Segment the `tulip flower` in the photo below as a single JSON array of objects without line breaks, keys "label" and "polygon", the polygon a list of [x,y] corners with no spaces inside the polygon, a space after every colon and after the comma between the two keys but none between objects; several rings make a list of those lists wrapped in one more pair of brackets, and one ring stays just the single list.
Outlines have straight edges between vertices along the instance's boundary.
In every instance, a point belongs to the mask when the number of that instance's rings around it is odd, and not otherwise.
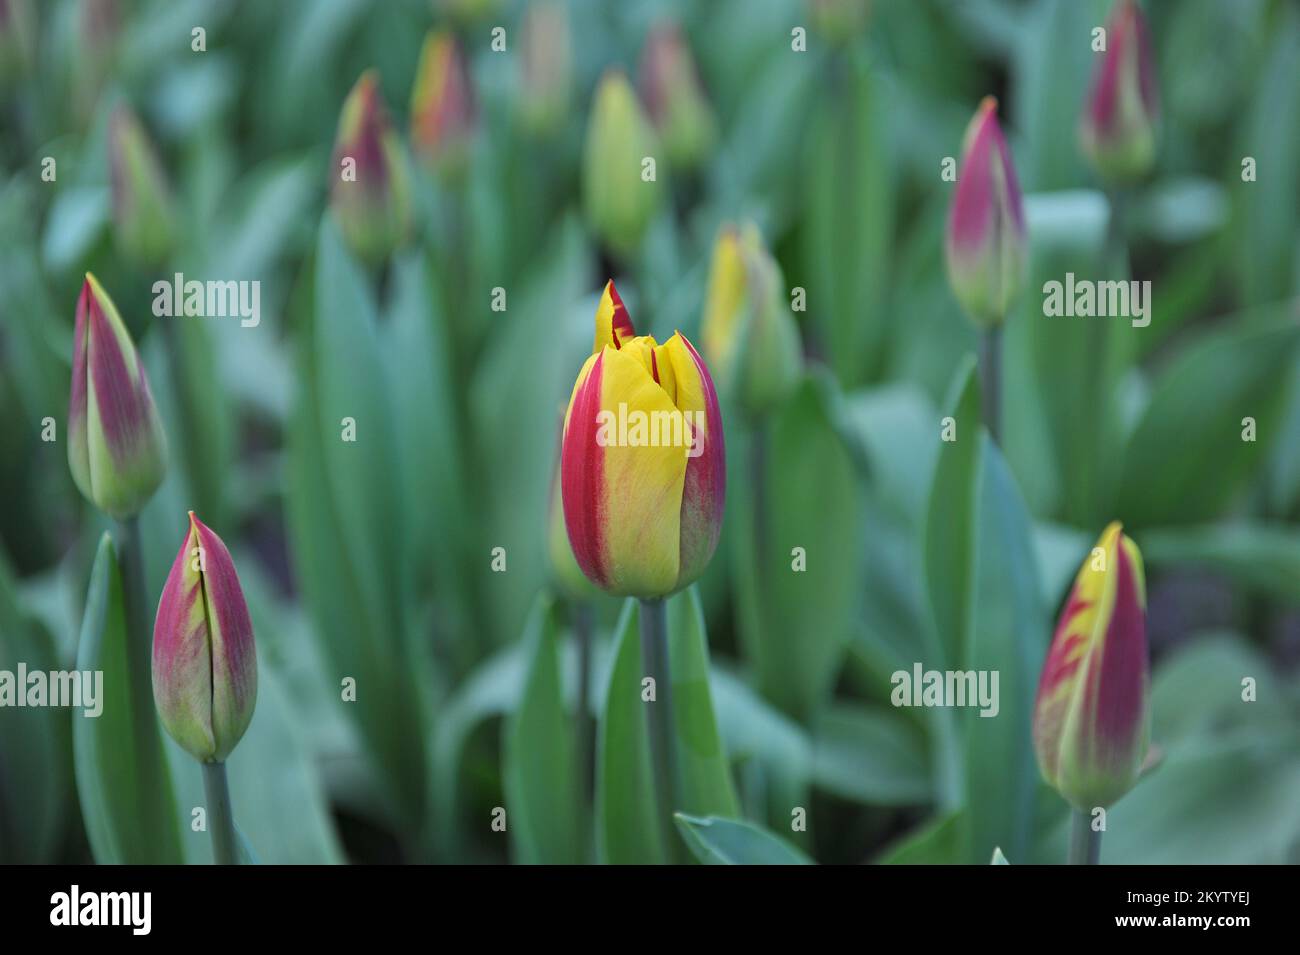
[{"label": "tulip flower", "polygon": [[524,125],[531,132],[539,135],[549,133],[561,126],[569,111],[573,67],[569,23],[565,5],[557,0],[542,0],[528,5],[523,19],[520,62],[520,85],[518,100]]},{"label": "tulip flower", "polygon": [[164,479],[166,467],[166,440],[142,362],[115,306],[93,275],[87,273],[77,304],[74,335],[73,369],[68,416],[68,460],[73,479],[81,493],[101,510],[115,518],[126,519],[138,513]]},{"label": "tulip flower", "polygon": [[257,667],[251,620],[233,562],[223,541],[190,512],[186,535],[169,574],[159,602],[154,629],[152,671],[155,704],[164,728],[185,751],[201,762],[223,762],[243,737],[253,715],[257,692]]},{"label": "tulip flower", "polygon": [[410,105],[411,121],[411,141],[413,152],[430,171],[456,177],[463,173],[468,164],[470,149],[475,127],[475,111],[469,74],[454,36],[447,32],[430,32],[422,48]]},{"label": "tulip flower", "polygon": [[640,78],[642,95],[650,118],[658,132],[670,164],[683,169],[695,167],[706,158],[713,145],[716,134],[714,117],[704,93],[689,49],[676,25],[665,25],[655,30],[647,42],[641,63]]},{"label": "tulip flower", "polygon": [[661,169],[655,168],[655,182],[643,178],[647,159],[656,159],[657,140],[626,77],[621,71],[609,70],[597,87],[586,138],[583,173],[584,207],[588,221],[604,242],[618,254],[626,256],[635,251],[658,206]]},{"label": "tulip flower", "polygon": [[607,283],[598,308],[594,352],[581,369],[566,414],[563,434],[561,483],[566,526],[576,559],[586,576],[607,592],[649,600],[677,592],[699,577],[713,554],[719,534],[725,490],[725,455],[721,417],[712,379],[697,351],[678,331],[661,346],[651,336],[636,336],[627,311],[612,282]]},{"label": "tulip flower", "polygon": [[1113,183],[1125,183],[1136,179],[1148,172],[1154,161],[1159,112],[1157,88],[1146,22],[1140,8],[1130,0],[1119,0],[1106,25],[1106,49],[1093,77],[1091,88],[1081,116],[1079,133],[1082,149],[1103,179]]},{"label": "tulip flower", "polygon": [[1026,235],[1022,197],[1011,156],[997,119],[997,101],[986,96],[968,127],[963,142],[961,167],[948,222],[945,247],[949,277],[956,296],[972,320],[983,329],[1001,324],[1022,283],[1025,257]]},{"label": "tulip flower", "polygon": [[548,558],[551,580],[559,592],[572,599],[586,599],[598,593],[577,563],[569,538],[565,520],[559,463],[558,459],[552,482],[551,495],[548,517]]},{"label": "tulip flower", "polygon": [[779,403],[798,385],[802,354],[798,332],[784,292],[780,268],[763,245],[758,229],[751,223],[739,228],[724,225],[715,243],[708,281],[702,330],[704,352],[717,377],[724,395],[733,394],[747,413],[758,416]]},{"label": "tulip flower", "polygon": [[1111,805],[1134,785],[1148,750],[1150,714],[1148,700],[1148,657],[1145,624],[1146,597],[1142,558],[1135,544],[1123,533],[1119,523],[1111,523],[1080,570],[1059,621],[1041,675],[1033,716],[1033,737],[1039,765],[1045,779],[1080,813]]},{"label": "tulip flower", "polygon": [[409,187],[406,163],[398,137],[392,127],[379,90],[377,73],[371,69],[361,76],[344,103],[334,152],[331,206],[344,238],[359,257],[370,264],[381,261],[406,239],[410,226]]},{"label": "tulip flower", "polygon": [[171,251],[175,236],[172,199],[162,166],[136,115],[128,107],[120,106],[114,112],[109,127],[109,151],[113,209],[116,240],[124,255],[145,269],[159,266]]}]

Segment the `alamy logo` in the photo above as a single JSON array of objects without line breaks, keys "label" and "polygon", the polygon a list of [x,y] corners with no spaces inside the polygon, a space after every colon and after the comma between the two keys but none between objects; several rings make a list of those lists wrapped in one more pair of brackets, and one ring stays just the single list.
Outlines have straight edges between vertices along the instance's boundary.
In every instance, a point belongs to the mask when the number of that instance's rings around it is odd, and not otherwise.
[{"label": "alamy logo", "polygon": [[891,694],[891,702],[896,707],[908,706],[921,707],[980,707],[980,717],[996,717],[1000,709],[999,696],[999,671],[949,671],[924,670],[921,662],[915,662],[911,673],[904,670],[895,671],[890,678],[894,688]]},{"label": "alamy logo", "polygon": [[596,416],[597,429],[596,442],[601,447],[683,447],[687,457],[696,458],[703,454],[705,411],[658,410],[647,412],[639,409],[629,410],[626,402],[619,402],[617,413],[608,409],[601,409]]},{"label": "alamy logo", "polygon": [[0,707],[81,707],[86,718],[98,718],[103,708],[102,688],[103,684],[103,671],[56,671],[28,670],[25,662],[20,662],[16,671],[0,670]]},{"label": "alamy logo", "polygon": [[185,280],[183,273],[175,273],[173,281],[159,280],[151,287],[154,294],[152,310],[155,317],[240,317],[242,327],[256,327],[260,322],[260,280],[212,281]]},{"label": "alamy logo", "polygon": [[1043,287],[1045,317],[1118,317],[1131,318],[1133,327],[1147,327],[1151,320],[1151,281],[1108,281],[1076,280],[1073,272],[1067,272],[1064,283],[1054,280],[1046,282]]},{"label": "alamy logo", "polygon": [[151,892],[80,892],[78,885],[73,884],[68,892],[57,892],[52,895],[50,921],[52,926],[129,926],[136,936],[149,935],[151,928]]}]

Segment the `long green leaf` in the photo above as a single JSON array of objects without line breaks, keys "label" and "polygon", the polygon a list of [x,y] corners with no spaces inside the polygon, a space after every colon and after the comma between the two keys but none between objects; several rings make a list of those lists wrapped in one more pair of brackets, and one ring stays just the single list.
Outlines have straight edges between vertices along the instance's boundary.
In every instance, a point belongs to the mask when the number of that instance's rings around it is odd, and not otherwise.
[{"label": "long green leaf", "polygon": [[808,856],[784,840],[752,823],[713,816],[701,817],[680,813],[675,813],[675,822],[687,845],[698,860],[705,864],[738,865],[808,865],[814,863]]}]

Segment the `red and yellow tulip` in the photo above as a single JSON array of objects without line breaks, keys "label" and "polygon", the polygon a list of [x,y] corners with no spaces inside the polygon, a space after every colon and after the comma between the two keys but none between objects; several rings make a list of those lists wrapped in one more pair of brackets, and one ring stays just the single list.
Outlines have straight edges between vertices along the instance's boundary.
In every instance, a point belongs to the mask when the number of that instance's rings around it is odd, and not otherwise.
[{"label": "red and yellow tulip", "polygon": [[1149,740],[1148,657],[1145,620],[1146,598],[1142,559],[1137,547],[1116,522],[1107,528],[1079,572],[1056,629],[1041,676],[1033,716],[1033,739],[1043,777],[1081,812],[1110,805],[1132,788],[1147,754]]},{"label": "red and yellow tulip", "polygon": [[68,416],[68,460],[73,479],[81,493],[107,515],[121,519],[136,515],[162,482],[166,472],[167,448],[165,434],[152,397],[144,367],[116,307],[93,275],[87,273],[77,304],[74,335],[73,369]]},{"label": "red and yellow tulip", "polygon": [[223,762],[243,736],[252,718],[257,696],[257,666],[251,619],[232,559],[222,540],[190,512],[187,532],[164,587],[158,607],[154,631],[152,672],[155,703],[163,726],[182,748],[202,762]]},{"label": "red and yellow tulip", "polygon": [[972,320],[982,328],[1000,325],[1022,284],[1025,258],[1026,232],[1022,196],[1011,155],[997,119],[997,101],[987,96],[968,126],[963,141],[961,166],[948,222],[945,249],[950,282],[959,301]]},{"label": "red and yellow tulip", "polygon": [[1139,7],[1131,0],[1119,0],[1106,24],[1106,49],[1096,70],[1080,121],[1079,133],[1082,149],[1104,180],[1121,183],[1134,180],[1145,174],[1154,163],[1159,115],[1158,93],[1146,21]]},{"label": "red and yellow tulip", "polygon": [[561,485],[566,526],[577,562],[588,578],[609,593],[647,599],[665,596],[686,587],[701,575],[718,544],[725,490],[725,453],[721,415],[710,373],[694,348],[678,331],[662,345],[649,336],[636,336],[626,308],[612,282],[607,284],[597,311],[594,350],[578,376],[565,418],[561,463]]}]

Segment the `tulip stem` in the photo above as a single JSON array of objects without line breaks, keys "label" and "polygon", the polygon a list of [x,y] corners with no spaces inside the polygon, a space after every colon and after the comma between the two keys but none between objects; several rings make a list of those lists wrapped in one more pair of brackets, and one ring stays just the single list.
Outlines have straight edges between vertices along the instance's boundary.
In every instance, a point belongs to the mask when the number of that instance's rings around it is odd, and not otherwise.
[{"label": "tulip stem", "polygon": [[[145,792],[162,792],[165,773],[162,763],[161,741],[156,728],[157,715],[154,704],[152,685],[152,629],[149,624],[142,546],[138,517],[133,516],[121,522],[119,526],[122,541],[120,557],[123,579],[123,597],[126,631],[127,676],[130,693],[130,707],[138,776]],[[160,801],[151,807],[139,807],[146,812],[165,812],[164,804]]]},{"label": "tulip stem", "polygon": [[591,775],[591,760],[593,748],[590,702],[590,691],[591,641],[593,625],[593,615],[591,605],[586,601],[577,601],[573,606],[573,624],[577,655],[578,678],[575,711],[576,743],[576,766],[578,777],[579,794],[584,804],[588,803],[593,781]]},{"label": "tulip stem", "polygon": [[666,602],[661,598],[640,601],[639,617],[642,657],[645,675],[654,680],[654,698],[646,703],[648,728],[657,808],[665,842],[666,861],[675,861],[676,851],[675,828],[672,815],[675,772],[675,740],[671,692],[671,676],[667,635]]},{"label": "tulip stem", "polygon": [[1001,326],[995,326],[983,332],[980,339],[979,364],[982,415],[986,427],[994,443],[1001,445],[1001,365],[1002,331]]},{"label": "tulip stem", "polygon": [[212,839],[214,865],[238,865],[239,861],[225,762],[203,762],[202,767],[208,816],[207,820]]},{"label": "tulip stem", "polygon": [[1070,864],[1085,865],[1098,865],[1100,855],[1101,832],[1093,830],[1089,814],[1078,810],[1071,810],[1071,840],[1068,860]]}]

